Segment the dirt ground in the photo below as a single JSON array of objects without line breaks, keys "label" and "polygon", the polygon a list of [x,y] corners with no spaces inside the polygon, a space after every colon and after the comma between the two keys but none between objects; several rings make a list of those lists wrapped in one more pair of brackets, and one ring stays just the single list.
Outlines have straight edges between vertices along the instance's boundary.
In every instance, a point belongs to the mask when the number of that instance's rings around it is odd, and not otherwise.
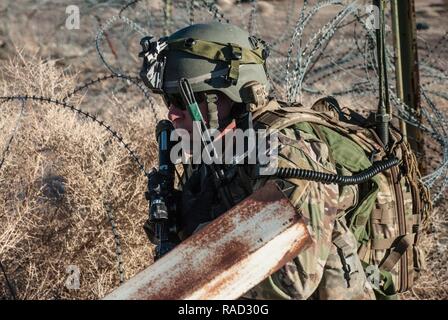
[{"label": "dirt ground", "polygon": [[[111,137],[97,126],[67,111],[54,108],[47,104],[29,103],[20,127],[0,173],[0,222],[8,226],[0,235],[0,258],[18,299],[98,299],[120,283],[120,277],[127,279],[149,265],[152,261],[151,250],[141,228],[147,213],[147,205],[143,197],[145,180],[123,149],[111,143]],[[80,29],[67,29],[67,2],[52,0],[1,0],[0,8],[0,95],[27,94],[62,98],[80,84],[109,73],[96,52],[95,39],[98,29],[111,17],[117,15],[126,1],[110,0],[69,1],[80,8]],[[155,103],[155,110],[148,107],[148,102],[137,88],[129,86],[129,82],[114,80],[100,83],[76,94],[69,102],[96,115],[110,124],[137,150],[147,168],[154,163],[154,142],[150,142],[154,131],[154,112],[162,118],[166,110]],[[445,192],[436,206],[432,223],[422,239],[427,256],[427,267],[412,291],[403,295],[403,299],[448,299],[448,205]],[[448,0],[416,0],[420,56],[446,70],[448,53],[447,33]],[[122,23],[105,32],[102,44],[105,58],[115,70],[136,76],[140,67],[138,56],[140,35]],[[257,23],[255,30],[272,42],[284,35],[282,27],[286,19],[297,20],[302,0],[291,9],[289,1],[261,1],[257,9]],[[160,30],[162,0],[146,0],[125,10],[124,16],[146,22],[143,27]],[[3,103],[0,121],[0,150],[4,150],[13,129],[20,103]],[[226,16],[246,26],[252,9],[250,3],[242,3],[237,10],[230,0],[217,2]],[[66,289],[67,267],[72,265],[80,266],[82,278],[80,290]],[[325,9],[313,23],[314,29],[306,30],[310,35],[337,11]],[[0,300],[13,298],[0,271]],[[430,167],[440,162],[440,155],[428,153],[426,159]],[[448,107],[441,99],[437,106],[447,115]],[[447,92],[447,80],[435,89]],[[329,46],[328,51],[347,44],[339,42]],[[197,13],[195,19],[207,19],[208,13]],[[117,240],[124,254],[117,259]],[[181,18],[187,21],[192,14],[184,12]],[[154,12],[150,18],[147,12]]]}]

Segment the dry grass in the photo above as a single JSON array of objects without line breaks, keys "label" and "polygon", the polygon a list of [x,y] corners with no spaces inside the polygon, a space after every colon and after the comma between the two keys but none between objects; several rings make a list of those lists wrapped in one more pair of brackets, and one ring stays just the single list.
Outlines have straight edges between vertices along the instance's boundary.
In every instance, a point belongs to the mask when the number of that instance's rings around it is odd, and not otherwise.
[{"label": "dry grass", "polygon": [[[3,151],[12,131],[18,122],[18,129],[0,174],[0,226],[0,257],[19,299],[91,299],[100,298],[119,284],[114,238],[106,211],[107,206],[111,207],[121,239],[126,280],[152,263],[152,248],[141,229],[147,213],[147,204],[144,199],[145,179],[127,153],[116,143],[112,142],[110,134],[94,123],[86,120],[67,110],[45,103],[26,102],[24,115],[20,119],[21,102],[9,102],[1,104],[0,131],[1,150]],[[52,97],[62,99],[75,85],[75,77],[63,74],[51,61],[43,61],[30,57],[24,58],[19,52],[17,58],[2,68],[0,86],[2,95],[22,93]],[[402,296],[407,299],[446,299],[447,295],[447,267],[448,223],[446,205],[441,205],[435,210],[430,230],[424,235],[422,244],[428,256],[426,270],[411,292]],[[129,141],[145,161],[147,168],[153,164],[155,146],[152,139],[154,119],[148,108],[132,108],[133,102],[123,102],[115,95],[107,102],[116,104],[104,114],[118,131]],[[80,272],[80,290],[68,290],[65,285],[68,277],[67,268],[71,265],[79,266]],[[11,298],[3,275],[1,275],[0,297]],[[70,100],[74,105],[79,106],[82,97],[78,96]],[[112,117],[113,113],[127,115],[116,119]]]},{"label": "dry grass", "polygon": [[[111,140],[110,134],[93,122],[86,120],[67,110],[44,103],[28,102],[0,175],[0,257],[19,299],[99,298],[119,284],[114,240],[105,207],[110,206],[115,217],[121,239],[126,278],[130,277],[151,263],[151,247],[142,231],[142,226],[147,214],[147,204],[144,198],[145,179],[125,150]],[[50,60],[45,62],[20,56],[3,68],[0,86],[4,95],[23,93],[61,98],[74,87],[74,78],[61,73]],[[144,157],[147,167],[152,163],[154,146],[148,138],[153,135],[154,119],[147,109],[131,109],[126,111],[126,117],[110,122],[133,146]],[[0,141],[6,142],[20,111],[21,102],[9,102],[2,105]],[[68,275],[65,269],[70,265],[77,265],[81,270],[80,279],[81,285],[79,290],[67,290],[64,285]],[[2,274],[1,275],[0,297],[10,297]],[[71,100],[77,106],[80,97]]]},{"label": "dry grass", "polygon": [[[50,104],[28,102],[5,162],[0,171],[0,258],[19,299],[98,299],[119,284],[114,238],[105,208],[111,207],[121,239],[126,280],[152,262],[152,248],[141,229],[147,214],[147,204],[144,198],[145,179],[123,148],[111,140],[111,136],[99,126],[64,109]],[[98,22],[94,16],[99,15],[104,23],[109,16],[116,15],[123,1],[110,0],[86,9],[86,2],[77,0],[72,2],[80,5],[83,13],[81,31],[68,31],[61,28],[65,15],[65,4],[49,1],[43,4],[34,0],[27,0],[25,4],[10,0],[0,2],[0,95],[19,94],[41,95],[61,99],[82,81],[92,79],[106,72],[96,55],[92,41]],[[153,166],[154,152],[154,118],[139,92],[123,83],[114,81],[100,84],[70,99],[70,103],[99,115],[121,134],[141,156],[147,168]],[[422,243],[427,255],[427,268],[411,293],[402,296],[407,299],[448,299],[448,207],[445,198],[437,206],[430,229],[423,237]],[[21,103],[17,101],[0,104],[0,158],[20,115]],[[134,73],[139,68],[134,60],[139,49],[137,36],[136,41],[126,38],[125,44],[135,42],[133,46],[121,45],[117,62],[108,54],[108,60]],[[431,44],[445,32],[443,15],[428,20],[431,28],[424,36]],[[68,290],[64,285],[69,275],[65,269],[71,265],[78,265],[80,272],[80,290]],[[0,271],[0,298],[12,298]],[[422,11],[438,8],[422,0],[417,0],[417,5]],[[114,38],[111,31],[111,40],[117,47],[124,38]],[[27,55],[22,55],[15,47],[25,48]],[[426,21],[425,14],[417,12],[421,21]],[[80,74],[66,74],[67,70],[74,70]],[[444,54],[439,57],[442,62],[448,56]],[[16,57],[13,61],[5,62],[10,57]],[[38,57],[52,57],[44,61]],[[345,101],[346,106],[354,101]],[[138,9],[131,12],[138,15]],[[156,3],[150,0],[144,3]],[[280,0],[274,4],[280,6]]]}]

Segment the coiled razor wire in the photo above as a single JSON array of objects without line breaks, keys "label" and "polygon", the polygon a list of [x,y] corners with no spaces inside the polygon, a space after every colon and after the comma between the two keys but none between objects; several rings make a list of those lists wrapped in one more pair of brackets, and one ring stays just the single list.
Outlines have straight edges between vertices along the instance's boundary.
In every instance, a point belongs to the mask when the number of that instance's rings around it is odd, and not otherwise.
[{"label": "coiled razor wire", "polygon": [[[320,2],[310,9],[310,10],[305,16],[305,12],[307,7],[308,1],[305,0],[301,12],[299,19],[297,22],[287,54],[286,74],[285,78],[286,82],[287,100],[291,102],[295,101],[295,96],[293,93],[296,87],[298,88],[302,86],[302,82],[299,82],[298,73],[303,72],[303,67],[301,61],[306,52],[302,52],[303,34],[305,27],[313,16],[321,9],[331,5],[342,5],[342,2],[338,0],[328,0]],[[296,58],[295,68],[292,75],[291,74],[290,67],[293,59],[292,56],[294,48],[297,45],[298,46]]]},{"label": "coiled razor wire", "polygon": [[105,37],[105,35],[110,28],[119,20],[123,22],[129,26],[133,30],[137,32],[142,37],[143,37],[149,34],[146,30],[130,19],[124,16],[118,15],[119,16],[114,16],[107,20],[102,27],[101,26],[96,34],[95,44],[98,55],[101,61],[111,73],[118,76],[123,74],[123,72],[118,71],[113,68],[108,62],[105,57],[101,48],[101,42]]},{"label": "coiled razor wire", "polygon": [[251,7],[250,16],[249,16],[247,29],[250,34],[255,34],[257,14],[258,0],[251,0]]},{"label": "coiled razor wire", "polygon": [[[321,33],[324,34],[320,41],[315,44],[313,48],[308,55],[308,57],[304,59],[305,63],[301,66],[297,65],[294,71],[295,77],[298,77],[297,83],[293,88],[293,90],[290,96],[295,97],[298,92],[301,96],[301,89],[306,75],[312,67],[311,65],[313,61],[317,59],[316,54],[318,54],[318,51],[322,52],[322,48],[326,47],[331,39],[336,27],[349,15],[354,8],[347,7],[347,8],[339,12],[332,21],[323,28],[320,32],[315,35],[311,41],[317,40],[317,35]],[[307,53],[308,45],[312,42],[308,42],[308,43],[304,50],[304,55]]]},{"label": "coiled razor wire", "polygon": [[[313,69],[309,62],[313,60],[313,55],[322,48],[326,48],[325,44],[331,40],[340,26],[340,20],[333,18],[333,22],[321,28],[307,44],[311,44],[313,40],[319,39],[318,44],[314,45],[315,50],[297,49],[297,56],[293,58],[293,46],[303,43],[303,32],[308,26],[309,19],[303,18],[304,14],[301,14],[288,51],[287,57],[285,82],[288,89],[287,99],[293,102],[302,89],[313,94],[321,94],[325,93],[311,88],[308,86],[324,80],[335,81],[337,75],[350,76],[349,71],[365,68],[366,80],[360,82],[348,84],[343,90],[327,93],[335,96],[372,97],[377,91],[377,77],[376,58],[372,49],[375,48],[375,37],[373,31],[369,29],[363,21],[358,17],[357,24],[361,26],[361,33],[365,41],[365,52],[352,50],[348,58],[333,57],[331,52],[327,55],[331,61],[325,65]],[[442,71],[428,70],[433,79],[430,83],[426,83],[422,89],[422,95],[425,101],[421,114],[429,125],[428,127],[422,124],[420,115],[415,114],[415,111],[401,102],[397,102],[397,96],[392,94],[392,102],[399,108],[400,116],[408,123],[419,128],[440,144],[442,151],[442,163],[436,170],[421,179],[432,189],[433,200],[438,201],[445,192],[447,184],[447,177],[448,159],[447,150],[448,142],[446,125],[447,121],[445,114],[439,110],[429,96],[424,90],[433,84],[443,84],[446,76]],[[387,55],[388,70],[390,74],[394,74],[393,55],[389,49]],[[346,11],[355,1],[345,5],[341,13],[341,18],[351,14],[357,17],[356,10]],[[285,70],[281,68],[269,68],[276,74],[271,77],[280,84],[281,75]],[[343,5],[339,1],[320,1],[314,8],[334,4]],[[428,56],[446,43],[446,34],[428,54]],[[311,69],[308,76],[313,76],[313,80],[309,81],[307,86],[303,85],[308,78],[305,73]],[[354,40],[357,44],[359,40],[355,38]],[[354,73],[351,77],[357,77]]]},{"label": "coiled razor wire", "polygon": [[218,6],[213,2],[209,3],[205,0],[201,0],[201,5],[202,7],[207,9],[213,16],[214,19],[220,22],[230,23],[230,22],[224,15],[220,10]]},{"label": "coiled razor wire", "polygon": [[195,0],[189,0],[188,10],[189,18],[189,24],[192,25],[195,23]]}]

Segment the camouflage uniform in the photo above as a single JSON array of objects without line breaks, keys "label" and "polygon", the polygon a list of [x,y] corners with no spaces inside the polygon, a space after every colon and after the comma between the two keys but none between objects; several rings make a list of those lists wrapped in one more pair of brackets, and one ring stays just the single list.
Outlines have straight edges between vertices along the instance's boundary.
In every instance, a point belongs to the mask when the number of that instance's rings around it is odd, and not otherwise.
[{"label": "camouflage uniform", "polygon": [[[312,245],[278,271],[245,294],[244,298],[267,299],[374,299],[375,295],[366,277],[357,253],[358,244],[353,234],[347,227],[344,216],[347,210],[355,205],[357,200],[357,190],[355,186],[340,187],[335,184],[328,185],[310,181],[295,179],[275,180],[304,219],[312,239]],[[184,227],[181,238],[187,237],[200,226],[223,213],[225,209],[213,188],[207,166],[203,165],[198,167],[188,166],[185,173],[186,180],[182,196],[182,219]],[[336,173],[335,166],[331,159],[327,145],[317,137],[294,126],[280,131],[279,136],[280,149],[278,167],[295,167],[331,173]],[[235,171],[229,187],[234,203],[238,203],[265,183],[267,179],[249,180],[251,168],[241,166],[233,169]]]}]

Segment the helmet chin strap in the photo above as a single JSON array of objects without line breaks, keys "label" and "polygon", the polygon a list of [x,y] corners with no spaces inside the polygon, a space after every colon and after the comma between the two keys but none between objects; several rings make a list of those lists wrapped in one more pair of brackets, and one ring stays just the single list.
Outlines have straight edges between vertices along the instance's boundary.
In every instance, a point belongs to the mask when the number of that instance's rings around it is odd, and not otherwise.
[{"label": "helmet chin strap", "polygon": [[205,94],[208,110],[208,117],[209,127],[214,129],[218,129],[219,128],[218,115],[218,111],[217,104],[218,98],[217,94],[213,93],[207,93]]}]

